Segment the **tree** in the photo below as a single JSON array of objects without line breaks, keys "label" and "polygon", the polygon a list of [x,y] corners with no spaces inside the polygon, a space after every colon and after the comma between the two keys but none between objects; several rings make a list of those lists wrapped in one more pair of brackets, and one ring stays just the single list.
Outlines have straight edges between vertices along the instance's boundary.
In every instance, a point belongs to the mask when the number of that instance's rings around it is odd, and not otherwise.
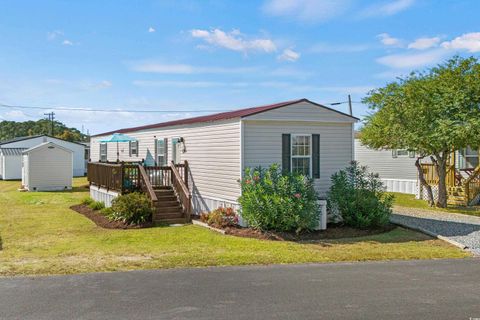
[{"label": "tree", "polygon": [[430,155],[439,176],[437,207],[446,207],[447,203],[446,175],[448,162],[452,152],[469,146],[477,148],[480,144],[480,65],[477,59],[472,57],[465,59],[457,56],[444,63],[424,72],[413,72],[408,76],[388,84],[384,87],[373,90],[362,100],[375,112],[365,118],[361,134],[361,141],[372,148],[405,149],[416,151],[420,158]]},{"label": "tree", "polygon": [[[0,141],[11,139],[16,137],[37,135],[42,134],[49,134],[51,127],[51,121],[44,119],[36,121],[27,121],[23,122],[7,121],[0,121]],[[70,141],[87,141],[88,137],[75,128],[70,128],[61,122],[55,121],[54,123],[55,133],[55,137]]]}]

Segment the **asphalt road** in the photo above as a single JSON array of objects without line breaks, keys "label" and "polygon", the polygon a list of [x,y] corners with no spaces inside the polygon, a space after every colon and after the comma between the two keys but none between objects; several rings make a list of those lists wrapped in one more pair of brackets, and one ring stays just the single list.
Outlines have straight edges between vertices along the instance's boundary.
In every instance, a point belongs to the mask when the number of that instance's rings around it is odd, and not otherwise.
[{"label": "asphalt road", "polygon": [[7,319],[238,319],[446,319],[461,319],[480,318],[480,260],[476,259],[461,260],[413,261],[396,262],[294,265],[255,267],[235,267],[144,271],[27,278],[0,278],[0,319]]}]

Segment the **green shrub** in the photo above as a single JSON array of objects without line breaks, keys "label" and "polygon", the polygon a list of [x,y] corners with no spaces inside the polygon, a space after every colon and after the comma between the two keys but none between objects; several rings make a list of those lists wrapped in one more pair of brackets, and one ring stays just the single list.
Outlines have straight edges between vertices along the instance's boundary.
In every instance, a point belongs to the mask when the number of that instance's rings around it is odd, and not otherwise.
[{"label": "green shrub", "polygon": [[140,224],[151,220],[153,212],[153,207],[152,209],[151,203],[148,197],[141,193],[135,192],[119,196],[112,201],[112,212],[108,216],[109,219],[118,221],[122,221],[129,224]]},{"label": "green shrub", "polygon": [[241,182],[242,196],[238,199],[241,206],[241,216],[247,222],[250,227],[261,230],[294,231],[299,232],[303,230],[310,230],[314,228],[318,225],[318,219],[319,215],[317,201],[317,196],[311,180],[300,174],[294,173],[282,173],[279,166],[275,164],[266,169],[259,168],[253,169],[247,168]]},{"label": "green shrub", "polygon": [[238,225],[238,217],[233,208],[228,208],[220,207],[208,213],[202,213],[200,216],[200,220],[212,226],[219,227],[230,227]]},{"label": "green shrub", "polygon": [[111,215],[112,213],[113,215],[113,211],[111,207],[106,207],[100,210],[100,214],[107,217]]},{"label": "green shrub", "polygon": [[105,208],[105,206],[103,202],[97,201],[92,201],[89,205],[90,208],[94,210],[100,210],[104,208]]},{"label": "green shrub", "polygon": [[328,193],[328,208],[331,213],[338,213],[341,217],[346,225],[358,228],[362,228],[381,227],[388,223],[392,212],[393,196],[385,193],[385,189],[383,184],[379,178],[378,174],[369,173],[366,166],[359,166],[357,162],[353,161],[349,167],[334,174],[331,179],[332,185]]},{"label": "green shrub", "polygon": [[89,197],[86,197],[82,199],[81,203],[85,205],[90,206],[94,201],[93,199]]}]

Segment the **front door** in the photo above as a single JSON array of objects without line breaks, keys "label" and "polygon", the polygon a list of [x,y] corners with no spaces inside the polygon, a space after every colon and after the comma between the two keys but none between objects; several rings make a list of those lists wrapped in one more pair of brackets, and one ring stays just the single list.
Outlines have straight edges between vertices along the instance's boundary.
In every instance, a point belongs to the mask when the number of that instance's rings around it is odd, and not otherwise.
[{"label": "front door", "polygon": [[176,164],[180,163],[181,159],[180,160],[181,148],[181,144],[179,140],[181,139],[177,138],[173,138],[172,141],[172,161]]}]

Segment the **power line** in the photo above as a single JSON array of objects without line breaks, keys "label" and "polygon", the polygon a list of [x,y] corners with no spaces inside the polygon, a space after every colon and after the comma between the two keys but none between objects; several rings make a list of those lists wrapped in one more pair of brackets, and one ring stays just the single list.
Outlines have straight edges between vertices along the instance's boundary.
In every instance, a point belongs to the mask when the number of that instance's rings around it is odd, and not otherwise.
[{"label": "power line", "polygon": [[210,112],[231,111],[229,110],[221,110],[217,109],[215,110],[211,109],[199,110],[135,110],[103,109],[78,108],[56,107],[48,107],[32,106],[10,105],[0,103],[0,107],[6,108],[19,109],[34,109],[45,110],[68,111],[72,111],[95,112],[115,112],[122,113],[120,112],[141,113],[171,113],[178,112],[199,113]]}]

